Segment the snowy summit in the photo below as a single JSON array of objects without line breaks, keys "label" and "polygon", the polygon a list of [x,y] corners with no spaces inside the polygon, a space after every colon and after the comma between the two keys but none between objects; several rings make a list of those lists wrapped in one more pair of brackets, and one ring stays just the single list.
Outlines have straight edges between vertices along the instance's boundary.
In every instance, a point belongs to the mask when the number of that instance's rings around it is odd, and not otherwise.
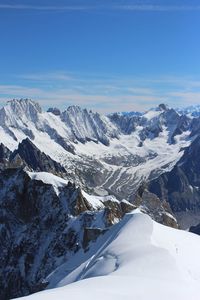
[{"label": "snowy summit", "polygon": [[39,293],[22,299],[41,300],[71,299],[78,300],[103,299],[107,300],[114,299],[138,299],[142,300],[151,299],[158,300],[162,299],[165,300],[174,299],[178,300],[199,299],[200,272],[199,251],[200,253],[200,240],[198,236],[190,233],[168,228],[151,220],[150,217],[139,212],[136,212],[131,214],[127,214],[123,220],[112,228],[101,240],[96,246],[96,253],[83,263],[78,265],[79,258],[77,258],[77,267],[66,276],[61,279],[56,285],[58,288]]}]

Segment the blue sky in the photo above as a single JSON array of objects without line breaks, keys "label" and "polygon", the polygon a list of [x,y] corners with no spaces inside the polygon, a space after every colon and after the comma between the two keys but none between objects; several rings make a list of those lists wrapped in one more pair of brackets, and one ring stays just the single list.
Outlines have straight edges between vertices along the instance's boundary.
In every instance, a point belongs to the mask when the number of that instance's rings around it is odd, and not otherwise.
[{"label": "blue sky", "polygon": [[113,111],[138,110],[145,110],[163,101],[171,106],[185,106],[200,103],[200,2],[192,0],[146,0],[118,0],[114,1],[110,0],[33,0],[0,0],[0,105],[4,104],[8,100],[14,98],[31,98],[38,101],[45,108],[52,106],[57,106],[63,109],[70,105],[75,104],[105,113]]}]

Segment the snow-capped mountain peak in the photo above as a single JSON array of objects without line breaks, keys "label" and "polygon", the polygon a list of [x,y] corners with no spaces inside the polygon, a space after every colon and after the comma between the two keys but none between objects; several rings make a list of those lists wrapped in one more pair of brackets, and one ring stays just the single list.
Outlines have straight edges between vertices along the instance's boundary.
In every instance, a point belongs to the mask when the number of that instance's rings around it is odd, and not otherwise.
[{"label": "snow-capped mountain peak", "polygon": [[110,121],[106,116],[101,116],[100,114],[89,111],[89,113],[87,109],[83,109],[78,106],[71,106],[61,114],[61,120],[65,123],[67,127],[71,128],[71,130],[77,140],[84,143],[88,141],[92,141],[97,142],[99,141],[107,146],[109,143],[109,137],[117,137],[118,133],[116,128]]},{"label": "snow-capped mountain peak", "polygon": [[[141,116],[116,114],[105,116],[95,112],[89,111],[78,106],[71,106],[63,112],[57,113],[57,109],[52,109],[48,112],[43,112],[38,104],[31,100],[12,100],[5,107],[0,110],[0,126],[1,142],[12,151],[16,150],[20,142],[28,137],[37,148],[48,156],[53,160],[61,164],[77,183],[85,185],[88,187],[107,190],[121,197],[130,199],[133,193],[138,187],[142,180],[154,177],[166,170],[171,169],[175,163],[182,155],[179,149],[186,146],[191,142],[189,141],[191,119],[186,116],[181,116],[174,110],[163,104],[158,109],[150,110]],[[168,154],[166,157],[166,150]]]},{"label": "snow-capped mountain peak", "polygon": [[6,106],[3,107],[0,111],[0,123],[9,126],[17,126],[17,124],[19,120],[23,121],[28,120],[26,119],[33,121],[31,122],[36,122],[38,117],[38,114],[42,113],[42,109],[38,103],[29,99],[23,99],[17,100],[19,99],[14,99],[7,102]]},{"label": "snow-capped mountain peak", "polygon": [[[114,298],[118,295],[126,298],[127,288],[131,299],[137,285],[143,283],[144,277],[148,279],[143,291],[151,286],[148,293],[153,296],[162,282],[162,289],[157,299],[161,299],[163,290],[167,288],[166,300],[175,294],[177,299],[195,295],[198,285],[194,283],[199,276],[196,259],[199,252],[199,243],[190,238],[187,232],[184,236],[165,230],[145,215],[130,214],[110,230],[110,226],[117,223],[124,215],[137,207],[159,223],[178,228],[177,213],[189,212],[193,218],[194,212],[199,211],[199,160],[200,120],[182,115],[175,110],[162,104],[142,115],[115,114],[104,116],[77,106],[71,106],[62,113],[55,107],[43,113],[38,104],[31,100],[13,100],[0,110],[0,133],[1,137],[0,162],[0,208],[0,218],[3,226],[0,225],[1,259],[4,276],[1,281],[0,298],[5,299],[21,296],[45,289],[84,279],[104,285],[100,278],[110,282],[112,286],[120,287],[122,277],[124,286],[115,293],[115,287],[108,295]],[[182,260],[178,249],[187,253],[187,238],[198,250],[191,252],[191,256],[195,255],[195,265],[193,261],[185,268],[185,254]],[[146,294],[141,294],[138,288],[137,298],[146,299]],[[191,282],[191,288],[188,293],[185,282]],[[173,286],[175,280],[182,289]],[[117,285],[111,280],[119,277]],[[134,288],[131,283],[136,279]],[[56,295],[56,299],[63,298]]]}]

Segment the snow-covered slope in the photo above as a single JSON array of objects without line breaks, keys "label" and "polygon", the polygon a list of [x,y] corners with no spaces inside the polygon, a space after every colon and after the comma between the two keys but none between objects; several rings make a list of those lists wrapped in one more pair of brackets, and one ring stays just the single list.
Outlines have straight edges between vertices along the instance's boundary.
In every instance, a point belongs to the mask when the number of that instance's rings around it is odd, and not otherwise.
[{"label": "snow-covered slope", "polygon": [[48,276],[58,268],[64,264],[69,268],[70,264],[74,257],[82,256],[83,261],[86,257],[86,253],[90,250],[90,244],[96,240],[111,226],[116,223],[123,217],[125,213],[132,210],[136,207],[126,202],[120,203],[115,197],[111,196],[100,197],[89,195],[74,185],[74,184],[47,172],[34,172],[26,171],[20,168],[13,169],[8,168],[0,172],[0,282],[0,300],[7,300],[12,298],[30,294],[37,291],[42,290],[49,284]]},{"label": "snow-covered slope", "polygon": [[169,228],[154,222],[150,217],[139,212],[137,212],[126,215],[124,219],[109,230],[101,239],[101,246],[96,243],[96,252],[88,259],[79,266],[80,261],[77,261],[77,268],[65,276],[56,284],[57,288],[32,295],[23,299],[37,300],[44,299],[48,300],[81,299],[106,299],[135,299],[145,300],[150,299],[159,300],[161,299],[166,300],[173,299],[180,300],[199,300],[200,270],[200,263],[199,259],[200,245],[200,240],[199,236],[186,232]]},{"label": "snow-covered slope", "polygon": [[69,178],[84,188],[89,189],[96,193],[103,194],[110,192],[122,199],[124,198],[131,199],[133,194],[141,182],[150,178],[154,178],[165,171],[170,170],[183,154],[180,150],[189,145],[191,141],[190,136],[190,125],[191,119],[183,118],[174,110],[162,105],[145,113],[141,116],[117,114],[106,116],[101,115],[73,105],[63,112],[54,109],[44,113],[38,104],[30,100],[24,100],[15,100],[9,101],[5,107],[0,110],[0,129],[1,141],[8,149],[13,150],[17,149],[19,143],[28,137],[36,147],[47,155],[53,160],[60,163],[67,171]]},{"label": "snow-covered slope", "polygon": [[[1,138],[0,153],[0,220],[2,224],[0,228],[0,299],[6,299],[29,294],[46,288],[63,287],[36,295],[32,298],[61,299],[73,297],[74,299],[99,297],[105,294],[106,299],[134,299],[146,299],[148,295],[152,299],[195,299],[200,276],[198,258],[200,247],[198,238],[191,234],[168,229],[156,223],[146,215],[139,212],[128,215],[121,221],[124,215],[139,206],[142,212],[146,212],[156,221],[177,228],[177,223],[173,215],[173,208],[165,193],[162,200],[148,190],[149,186],[144,183],[171,171],[174,167],[187,166],[187,172],[194,180],[192,188],[199,189],[198,175],[199,155],[197,144],[200,139],[200,119],[181,114],[163,104],[143,114],[112,114],[107,117],[73,105],[61,113],[56,107],[44,113],[38,104],[30,100],[13,100],[0,110],[0,134]],[[183,184],[189,188],[187,178],[178,174],[178,179],[170,184],[168,190],[180,183],[180,189],[183,190]],[[187,206],[180,198],[181,212],[187,209],[191,212],[194,206]],[[197,196],[195,210],[200,208],[199,198]],[[188,193],[184,193],[186,204],[194,203],[188,201]],[[178,202],[176,196],[173,201]]]}]

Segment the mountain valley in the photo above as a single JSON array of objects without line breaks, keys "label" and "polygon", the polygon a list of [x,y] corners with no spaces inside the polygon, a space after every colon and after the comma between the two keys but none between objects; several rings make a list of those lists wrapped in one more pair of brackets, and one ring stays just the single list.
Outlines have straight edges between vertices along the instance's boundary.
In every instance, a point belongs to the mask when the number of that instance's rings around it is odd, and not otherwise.
[{"label": "mountain valley", "polygon": [[[114,113],[105,116],[76,106],[69,107],[63,112],[56,108],[51,108],[44,112],[38,103],[28,99],[14,100],[8,102],[0,111],[0,236],[1,286],[0,299],[5,300],[25,296],[43,290],[62,286],[78,281],[77,286],[82,285],[82,279],[87,280],[90,288],[91,278],[103,278],[97,284],[103,284],[105,278],[113,285],[112,277],[115,273],[124,278],[123,264],[131,264],[135,257],[127,254],[125,250],[135,252],[136,270],[142,267],[146,260],[146,255],[156,262],[159,257],[162,263],[166,258],[170,262],[163,288],[171,287],[165,299],[174,291],[170,281],[171,272],[177,275],[177,284],[184,286],[184,281],[191,280],[195,295],[197,289],[196,280],[200,279],[197,267],[192,260],[188,272],[182,259],[177,256],[180,251],[187,253],[187,245],[181,240],[183,236],[191,241],[199,250],[199,236],[179,230],[186,229],[198,234],[198,228],[200,221],[200,117],[171,108],[164,104],[143,113]],[[130,237],[133,230],[133,239],[144,254],[144,261],[140,262],[135,246],[124,239],[124,232]],[[161,269],[155,271],[150,293],[154,294],[157,281],[155,276],[164,276],[163,271],[166,266],[161,264]],[[139,284],[139,273],[133,274],[127,269],[127,283],[136,275],[135,284]],[[171,261],[175,259],[182,269],[173,270]],[[66,293],[76,298],[76,288],[69,290],[66,286]],[[44,293],[48,299],[57,299],[50,290]],[[126,285],[122,283],[121,293],[126,296]],[[184,288],[182,292],[176,294],[181,300],[185,292]],[[40,299],[40,294],[36,293],[32,299]],[[166,241],[161,239],[161,234],[166,234]],[[150,255],[158,250],[158,257]],[[172,239],[173,246],[166,245]],[[123,255],[127,255],[127,261],[123,261]],[[136,232],[137,225],[141,238]],[[148,226],[152,228],[151,233],[147,230]],[[167,257],[162,251],[169,252]],[[123,249],[123,243],[128,245]],[[186,277],[187,272],[192,276]]]}]

